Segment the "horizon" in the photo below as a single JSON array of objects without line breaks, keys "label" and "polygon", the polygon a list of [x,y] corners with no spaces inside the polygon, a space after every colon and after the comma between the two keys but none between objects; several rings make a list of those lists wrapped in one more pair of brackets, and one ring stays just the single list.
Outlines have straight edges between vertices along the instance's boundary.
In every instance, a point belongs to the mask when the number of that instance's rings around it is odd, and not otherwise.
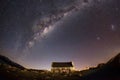
[{"label": "horizon", "polygon": [[[109,61],[115,57],[119,54],[120,54],[120,52],[118,53],[116,53],[118,54],[111,57],[111,58],[104,62],[99,63],[93,66],[87,66],[81,69],[77,68],[79,69],[76,68],[73,61],[72,62],[73,66],[75,71],[79,71],[86,70],[90,68],[94,68],[98,66],[99,64],[104,63],[105,64]],[[31,69],[40,70],[46,70],[51,71],[51,66],[50,64],[50,68],[47,69],[45,68],[42,69],[38,67],[38,68],[29,67],[23,66],[25,65],[20,64],[6,56],[5,57],[7,58],[13,62],[14,62],[22,66],[27,69]],[[5,55],[0,55],[3,56]],[[72,61],[67,61],[70,62]],[[52,61],[51,64],[53,63]],[[63,61],[62,63],[64,63]],[[59,62],[58,61],[58,63],[59,63]],[[61,62],[60,61],[60,63],[61,63]]]}]

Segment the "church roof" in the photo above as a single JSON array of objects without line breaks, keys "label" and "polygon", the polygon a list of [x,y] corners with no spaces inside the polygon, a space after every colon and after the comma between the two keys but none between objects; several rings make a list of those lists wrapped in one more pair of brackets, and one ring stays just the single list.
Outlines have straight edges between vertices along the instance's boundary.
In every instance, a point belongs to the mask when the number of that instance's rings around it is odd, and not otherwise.
[{"label": "church roof", "polygon": [[52,67],[73,67],[73,66],[72,62],[52,62]]}]

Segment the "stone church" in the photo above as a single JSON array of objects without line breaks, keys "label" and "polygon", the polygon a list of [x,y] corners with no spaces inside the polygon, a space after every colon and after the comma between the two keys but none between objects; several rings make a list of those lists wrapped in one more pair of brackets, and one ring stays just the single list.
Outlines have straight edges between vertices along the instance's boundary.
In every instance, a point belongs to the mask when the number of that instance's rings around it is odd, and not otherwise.
[{"label": "stone church", "polygon": [[51,72],[56,73],[70,73],[70,72],[74,71],[74,67],[72,62],[52,62],[51,68]]}]

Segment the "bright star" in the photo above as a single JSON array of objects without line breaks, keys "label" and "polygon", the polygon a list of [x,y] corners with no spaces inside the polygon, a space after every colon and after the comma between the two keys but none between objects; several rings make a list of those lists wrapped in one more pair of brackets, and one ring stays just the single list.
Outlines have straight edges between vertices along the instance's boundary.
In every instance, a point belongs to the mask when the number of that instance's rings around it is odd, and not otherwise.
[{"label": "bright star", "polygon": [[114,31],[115,31],[115,25],[112,24],[111,26],[111,30]]}]

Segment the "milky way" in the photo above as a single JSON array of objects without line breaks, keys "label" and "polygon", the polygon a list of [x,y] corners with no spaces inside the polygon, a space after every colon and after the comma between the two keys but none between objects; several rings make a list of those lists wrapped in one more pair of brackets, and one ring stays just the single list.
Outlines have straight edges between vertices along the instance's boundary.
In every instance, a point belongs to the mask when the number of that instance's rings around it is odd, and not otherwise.
[{"label": "milky way", "polygon": [[[56,8],[54,13],[52,13],[46,14],[48,15],[39,20],[38,19],[36,23],[33,27],[33,30],[35,33],[33,37],[32,41],[29,42],[28,45],[29,48],[33,46],[34,42],[34,40],[37,41],[35,40],[40,40],[40,38],[41,38],[50,32],[48,31],[51,30],[52,27],[50,26],[52,26],[57,22],[58,22],[63,18],[70,14],[71,14],[76,11],[80,9],[82,7],[82,3],[83,3],[85,2],[80,3],[82,2],[74,1],[72,2],[75,4],[71,4],[66,6],[61,9],[60,10],[58,6],[55,6]],[[76,3],[77,2],[79,3]]]},{"label": "milky way", "polygon": [[120,51],[120,7],[119,5],[120,1],[118,0],[27,0],[23,1],[19,0],[7,0],[5,1],[0,1],[0,50],[1,54],[7,56],[13,60],[29,68],[50,69],[50,65],[52,61],[72,61],[74,62],[77,69],[82,69],[88,66],[95,66],[99,63],[107,61],[107,60]]}]

